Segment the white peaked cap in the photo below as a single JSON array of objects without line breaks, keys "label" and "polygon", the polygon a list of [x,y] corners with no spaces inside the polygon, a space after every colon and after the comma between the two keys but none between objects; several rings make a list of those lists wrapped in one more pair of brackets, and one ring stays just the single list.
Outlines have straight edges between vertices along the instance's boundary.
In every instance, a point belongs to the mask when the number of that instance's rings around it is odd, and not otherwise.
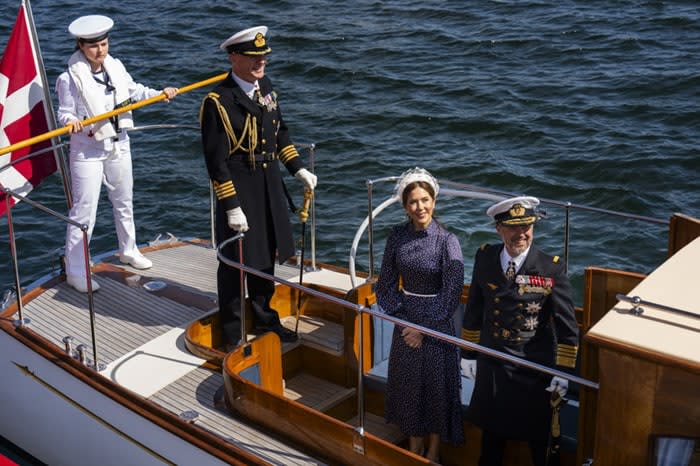
[{"label": "white peaked cap", "polygon": [[486,214],[491,217],[498,223],[506,225],[528,225],[536,222],[540,217],[536,209],[540,202],[536,197],[528,196],[519,196],[500,201],[488,208]]},{"label": "white peaked cap", "polygon": [[264,40],[267,34],[268,28],[265,26],[257,26],[242,30],[234,34],[224,41],[220,46],[220,50],[226,51],[229,46],[237,44],[251,43],[260,37],[262,37],[263,41],[259,48],[265,48],[266,46]]},{"label": "white peaked cap", "polygon": [[75,19],[68,27],[70,34],[76,38],[83,39],[94,39],[106,35],[112,28],[114,23],[112,19],[106,16],[100,15],[87,15]]}]

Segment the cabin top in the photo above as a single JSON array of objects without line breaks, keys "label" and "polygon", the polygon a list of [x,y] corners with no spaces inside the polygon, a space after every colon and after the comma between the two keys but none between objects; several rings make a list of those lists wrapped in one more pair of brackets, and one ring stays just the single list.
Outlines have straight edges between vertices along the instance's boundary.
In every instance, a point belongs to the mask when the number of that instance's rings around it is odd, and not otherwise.
[{"label": "cabin top", "polygon": [[617,345],[675,360],[693,366],[700,366],[700,309],[698,297],[700,290],[700,236],[673,255],[628,293],[631,298],[637,296],[644,301],[655,303],[696,314],[697,317],[684,315],[651,306],[641,305],[643,311],[641,315],[636,315],[629,311],[635,306],[629,302],[620,301],[597,323],[591,329],[587,334],[599,343]]}]

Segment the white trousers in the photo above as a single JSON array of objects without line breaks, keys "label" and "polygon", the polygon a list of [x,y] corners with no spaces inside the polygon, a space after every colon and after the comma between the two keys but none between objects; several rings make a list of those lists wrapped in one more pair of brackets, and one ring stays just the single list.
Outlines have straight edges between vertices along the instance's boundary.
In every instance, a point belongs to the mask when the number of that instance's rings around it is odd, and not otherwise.
[{"label": "white trousers", "polygon": [[[70,166],[73,203],[69,216],[72,220],[88,226],[87,234],[88,246],[90,241],[95,224],[98,202],[100,197],[101,185],[105,184],[112,207],[120,254],[133,255],[137,252],[133,214],[133,186],[132,165],[129,142],[118,144],[114,154],[107,158],[102,157],[92,158],[70,155]],[[65,262],[67,275],[86,277],[83,233],[81,229],[69,224],[66,231]]]}]

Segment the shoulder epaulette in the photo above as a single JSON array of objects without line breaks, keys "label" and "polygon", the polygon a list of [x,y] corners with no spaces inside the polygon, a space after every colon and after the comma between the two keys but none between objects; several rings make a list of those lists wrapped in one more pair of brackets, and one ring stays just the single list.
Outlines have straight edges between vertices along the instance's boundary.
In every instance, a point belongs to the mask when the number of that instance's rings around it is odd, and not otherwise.
[{"label": "shoulder epaulette", "polygon": [[480,246],[480,250],[482,251],[486,249],[489,245],[489,243],[484,243]]},{"label": "shoulder epaulette", "polygon": [[553,263],[558,263],[560,257],[558,256],[554,256],[553,259]]}]

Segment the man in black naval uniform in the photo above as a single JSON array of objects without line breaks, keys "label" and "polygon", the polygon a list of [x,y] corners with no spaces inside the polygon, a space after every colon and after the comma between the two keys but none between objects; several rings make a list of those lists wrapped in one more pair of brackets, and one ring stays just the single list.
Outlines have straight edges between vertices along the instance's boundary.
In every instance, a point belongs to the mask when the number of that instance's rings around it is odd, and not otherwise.
[{"label": "man in black naval uniform", "polygon": [[[200,111],[201,132],[206,165],[217,197],[216,234],[219,243],[239,232],[251,231],[244,239],[243,261],[247,265],[273,275],[275,255],[281,264],[295,253],[285,190],[278,160],[282,162],[290,174],[301,180],[306,190],[314,190],[317,177],[305,169],[284,122],[277,97],[270,80],[265,75],[265,66],[271,50],[266,41],[267,27],[259,26],[239,31],[222,43],[220,48],[227,53],[232,69],[226,79],[204,98]],[[241,295],[239,271],[220,262],[217,273],[219,311],[226,344],[237,345],[241,338],[240,300]],[[296,335],[282,326],[276,311],[270,308],[269,303],[274,291],[274,283],[252,275],[247,275],[247,287],[253,313],[254,326],[261,330],[277,332],[282,341],[295,341]],[[238,246],[232,243],[222,252],[228,257],[238,261]]]},{"label": "man in black naval uniform", "polygon": [[[540,217],[536,209],[540,201],[533,197],[516,197],[499,202],[488,209],[486,214],[493,218],[502,243],[482,246],[476,253],[462,331],[463,339],[543,365],[564,370],[574,369],[577,354],[578,336],[570,285],[564,265],[557,256],[549,256],[532,244],[534,224]],[[466,377],[475,378],[475,386],[467,413],[468,418],[483,430],[479,466],[501,466],[507,439],[529,441],[533,463],[537,466],[546,464],[548,438],[551,426],[551,391],[556,390],[563,398],[569,385],[566,379],[554,377],[470,351],[464,351],[461,365]]]}]

